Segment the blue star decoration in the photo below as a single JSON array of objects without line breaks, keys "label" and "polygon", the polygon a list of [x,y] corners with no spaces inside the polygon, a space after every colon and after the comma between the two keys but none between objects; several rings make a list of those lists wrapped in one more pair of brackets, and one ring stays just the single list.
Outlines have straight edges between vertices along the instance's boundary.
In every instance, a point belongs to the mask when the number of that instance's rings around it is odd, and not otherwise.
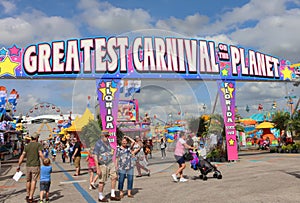
[{"label": "blue star decoration", "polygon": [[113,79],[111,85],[114,89],[115,88],[117,87],[117,84]]},{"label": "blue star decoration", "polygon": [[3,47],[0,49],[0,55],[6,56],[6,55],[8,51],[8,50]]}]

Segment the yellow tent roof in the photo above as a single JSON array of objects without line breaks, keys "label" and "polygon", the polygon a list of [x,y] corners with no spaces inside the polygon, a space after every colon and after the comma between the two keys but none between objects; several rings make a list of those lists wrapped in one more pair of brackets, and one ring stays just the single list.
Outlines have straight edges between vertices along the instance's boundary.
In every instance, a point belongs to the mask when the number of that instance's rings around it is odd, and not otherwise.
[{"label": "yellow tent roof", "polygon": [[77,131],[81,131],[84,126],[87,125],[90,120],[94,120],[94,117],[90,110],[87,107],[84,113],[80,118],[78,117],[76,117],[74,121],[73,121],[71,126],[68,129],[67,127],[67,131],[72,132]]},{"label": "yellow tent roof", "polygon": [[274,124],[273,124],[269,122],[264,122],[262,123],[261,123],[255,127],[258,129],[269,128],[274,128]]}]

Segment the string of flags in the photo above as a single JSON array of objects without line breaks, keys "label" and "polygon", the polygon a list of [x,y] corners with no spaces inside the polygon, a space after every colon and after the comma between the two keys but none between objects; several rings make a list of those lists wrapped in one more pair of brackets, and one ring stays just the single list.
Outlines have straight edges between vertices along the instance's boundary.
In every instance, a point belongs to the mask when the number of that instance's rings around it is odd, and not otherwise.
[{"label": "string of flags", "polygon": [[0,86],[0,117],[1,117],[6,114],[8,108],[11,112],[11,115],[13,115],[13,114],[16,110],[17,102],[17,98],[18,100],[19,96],[18,92],[14,89],[13,88],[8,96],[7,94],[7,90],[5,86]]},{"label": "string of flags", "polygon": [[136,93],[140,93],[141,89],[141,80],[121,80],[120,83],[120,93],[124,93],[125,95],[125,97],[130,97],[134,95]]}]

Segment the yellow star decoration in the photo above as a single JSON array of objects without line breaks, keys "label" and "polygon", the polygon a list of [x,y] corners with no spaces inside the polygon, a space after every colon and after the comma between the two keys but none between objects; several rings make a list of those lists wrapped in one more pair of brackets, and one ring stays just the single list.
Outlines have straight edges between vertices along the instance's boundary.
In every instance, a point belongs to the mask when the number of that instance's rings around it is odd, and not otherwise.
[{"label": "yellow star decoration", "polygon": [[234,146],[235,141],[231,138],[230,138],[228,142],[229,142],[229,146]]},{"label": "yellow star decoration", "polygon": [[99,88],[99,90],[102,94],[102,99],[104,102],[104,99],[106,95],[106,88]]},{"label": "yellow star decoration", "polygon": [[224,69],[221,71],[222,75],[223,76],[228,76],[228,70],[226,69]]},{"label": "yellow star decoration", "polygon": [[289,79],[291,80],[292,78],[292,71],[287,67],[285,67],[284,70],[281,71],[282,75],[283,73],[284,79],[284,80]]},{"label": "yellow star decoration", "polygon": [[0,62],[0,76],[7,74],[8,74],[12,76],[16,76],[15,73],[15,68],[19,66],[19,63],[17,62],[12,62],[9,56],[6,56],[4,60]]},{"label": "yellow star decoration", "polygon": [[117,88],[114,88],[110,86],[111,87],[109,87],[113,97],[114,97],[114,95],[117,90]]},{"label": "yellow star decoration", "polygon": [[[234,90],[234,88],[228,87],[227,88],[228,89],[231,99],[233,97],[232,94]],[[225,96],[225,93],[226,95],[225,88],[221,88],[221,90]]]}]

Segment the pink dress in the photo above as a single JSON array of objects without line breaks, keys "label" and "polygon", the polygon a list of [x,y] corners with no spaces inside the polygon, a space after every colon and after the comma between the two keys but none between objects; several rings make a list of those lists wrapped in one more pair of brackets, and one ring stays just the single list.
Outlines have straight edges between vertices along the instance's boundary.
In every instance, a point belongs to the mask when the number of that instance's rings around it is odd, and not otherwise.
[{"label": "pink dress", "polygon": [[88,155],[88,168],[95,168],[96,166],[94,158],[92,155]]}]

